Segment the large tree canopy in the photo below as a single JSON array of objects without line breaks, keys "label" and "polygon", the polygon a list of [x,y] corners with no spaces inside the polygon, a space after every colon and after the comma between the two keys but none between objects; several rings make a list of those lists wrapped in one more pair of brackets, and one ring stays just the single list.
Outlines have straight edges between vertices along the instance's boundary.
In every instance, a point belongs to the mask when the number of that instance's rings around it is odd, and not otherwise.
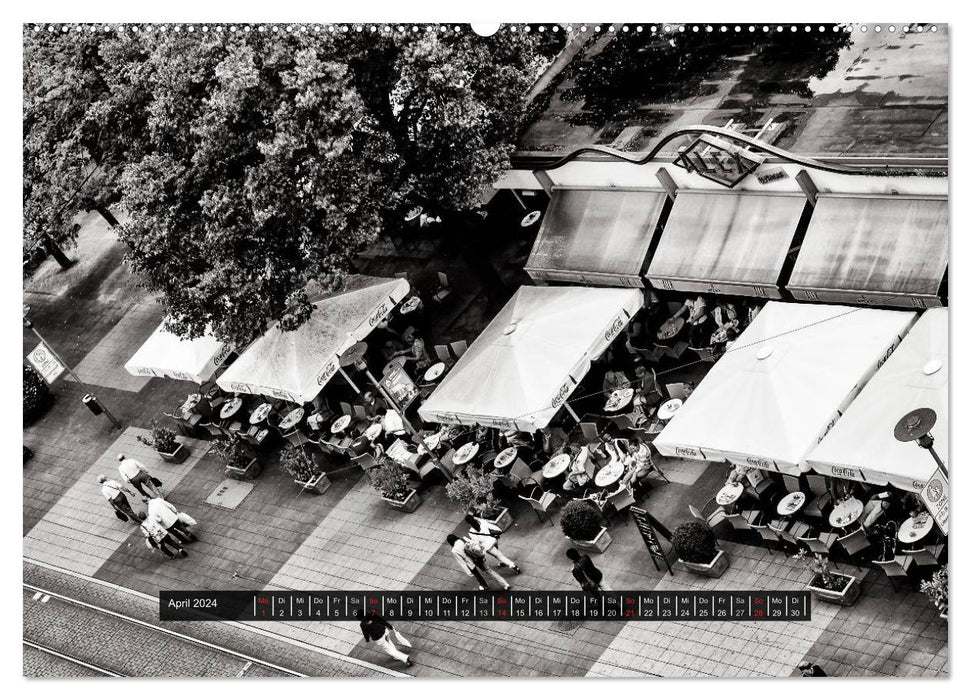
[{"label": "large tree canopy", "polygon": [[[46,188],[45,206],[63,200],[77,176],[58,176],[58,196],[52,195],[51,175],[70,158],[105,172],[98,181],[104,197],[119,193],[130,220],[120,229],[134,267],[161,296],[176,333],[195,337],[211,328],[218,337],[239,344],[248,342],[274,320],[295,329],[312,311],[303,289],[309,280],[338,284],[355,254],[398,221],[415,200],[446,215],[476,207],[482,190],[506,168],[525,109],[524,97],[544,62],[541,42],[529,34],[502,32],[489,38],[427,26],[417,31],[371,32],[237,31],[209,26],[206,31],[117,31],[94,37],[39,33],[26,38],[25,93],[45,109],[25,114],[25,161],[30,140],[31,159],[24,176]],[[25,186],[25,218],[42,222],[38,185]],[[61,106],[38,98],[53,91],[64,98]],[[63,224],[48,219],[42,224],[48,230]],[[70,121],[70,129],[50,127]]]}]

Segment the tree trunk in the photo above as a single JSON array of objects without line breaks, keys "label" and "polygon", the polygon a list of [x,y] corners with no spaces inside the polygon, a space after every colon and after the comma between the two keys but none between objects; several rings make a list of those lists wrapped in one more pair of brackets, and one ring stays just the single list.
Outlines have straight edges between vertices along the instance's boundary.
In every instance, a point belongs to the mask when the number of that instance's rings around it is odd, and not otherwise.
[{"label": "tree trunk", "polygon": [[50,255],[54,258],[63,270],[69,269],[74,263],[50,237],[45,237],[45,247]]},{"label": "tree trunk", "polygon": [[106,220],[109,225],[113,227],[116,227],[120,224],[116,218],[106,206],[96,204],[94,208]]}]

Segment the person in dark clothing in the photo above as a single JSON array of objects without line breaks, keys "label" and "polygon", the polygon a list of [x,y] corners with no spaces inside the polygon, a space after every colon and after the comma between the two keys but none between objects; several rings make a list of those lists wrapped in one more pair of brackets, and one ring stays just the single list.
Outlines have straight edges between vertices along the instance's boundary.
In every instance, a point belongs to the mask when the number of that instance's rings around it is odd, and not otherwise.
[{"label": "person in dark clothing", "polygon": [[395,659],[405,662],[408,667],[413,665],[409,655],[399,650],[391,639],[393,633],[401,643],[410,647],[410,643],[385,619],[372,610],[366,614],[358,608],[353,614],[355,618],[360,620],[360,627],[366,642],[374,642]]},{"label": "person in dark clothing", "polygon": [[800,670],[803,677],[827,677],[827,674],[816,664],[806,661],[799,664],[798,669]]},{"label": "person in dark clothing", "polygon": [[566,553],[567,558],[573,562],[572,574],[584,591],[593,592],[597,591],[610,590],[602,584],[603,574],[593,563],[589,556],[585,554],[580,554],[575,548],[569,548]]}]

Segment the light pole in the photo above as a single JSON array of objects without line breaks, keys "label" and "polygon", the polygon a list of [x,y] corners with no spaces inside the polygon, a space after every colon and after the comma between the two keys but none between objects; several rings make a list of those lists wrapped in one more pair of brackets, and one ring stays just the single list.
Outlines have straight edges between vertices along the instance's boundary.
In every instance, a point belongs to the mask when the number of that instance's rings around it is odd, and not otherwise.
[{"label": "light pole", "polygon": [[936,412],[930,408],[918,408],[908,413],[899,420],[894,429],[894,435],[897,440],[903,442],[916,442],[918,446],[927,450],[932,456],[946,478],[949,475],[946,466],[934,448],[934,439],[930,432],[936,423],[937,417]]},{"label": "light pole", "polygon": [[67,373],[71,375],[87,394],[109,419],[115,428],[122,429],[121,423],[115,418],[104,404],[99,401],[94,393],[76,374],[67,363],[63,361],[39,332],[28,317],[30,310],[29,305],[23,305],[23,321],[25,328],[30,329],[51,354],[64,368]]}]

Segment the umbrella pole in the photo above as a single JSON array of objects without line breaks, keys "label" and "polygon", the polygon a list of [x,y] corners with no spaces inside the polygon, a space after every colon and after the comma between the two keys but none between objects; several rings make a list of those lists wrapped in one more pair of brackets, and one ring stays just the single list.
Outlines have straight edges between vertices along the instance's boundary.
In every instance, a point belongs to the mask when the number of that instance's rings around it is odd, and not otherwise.
[{"label": "umbrella pole", "polygon": [[568,413],[575,419],[578,424],[582,421],[580,418],[572,408],[568,402],[564,402],[564,406]]},{"label": "umbrella pole", "polygon": [[360,395],[362,393],[359,387],[355,384],[351,378],[346,372],[343,367],[339,367],[339,371],[347,382],[356,393]]}]

